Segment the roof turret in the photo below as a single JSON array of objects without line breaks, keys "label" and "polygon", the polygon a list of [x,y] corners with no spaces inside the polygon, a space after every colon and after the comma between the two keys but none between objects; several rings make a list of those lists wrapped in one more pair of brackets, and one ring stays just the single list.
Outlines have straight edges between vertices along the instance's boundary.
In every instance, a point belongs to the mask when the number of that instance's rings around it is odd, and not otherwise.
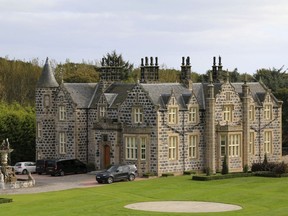
[{"label": "roof turret", "polygon": [[38,81],[37,86],[38,88],[45,87],[58,87],[59,85],[56,80],[51,67],[47,56],[45,64],[42,71],[41,75]]}]

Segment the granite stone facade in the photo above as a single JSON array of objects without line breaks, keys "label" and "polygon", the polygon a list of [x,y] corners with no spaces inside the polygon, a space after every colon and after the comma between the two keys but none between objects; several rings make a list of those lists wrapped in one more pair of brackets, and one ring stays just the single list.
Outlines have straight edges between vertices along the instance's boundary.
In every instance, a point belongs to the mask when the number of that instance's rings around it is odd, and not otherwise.
[{"label": "granite stone facade", "polygon": [[281,120],[282,102],[277,100],[271,92],[262,82],[246,83],[231,83],[228,76],[221,80],[218,76],[222,68],[221,57],[217,66],[215,57],[213,63],[211,76],[208,83],[193,83],[190,78],[191,74],[190,58],[182,58],[181,73],[181,83],[158,83],[159,71],[158,58],[141,60],[141,78],[140,82],[132,84],[123,83],[119,80],[121,68],[106,66],[102,68],[100,83],[57,83],[47,60],[38,83],[36,91],[36,119],[37,123],[36,154],[37,159],[44,158],[62,159],[67,158],[77,158],[86,163],[94,164],[97,169],[103,169],[111,164],[130,163],[136,164],[140,176],[146,173],[152,173],[159,175],[166,173],[180,174],[188,170],[201,171],[209,169],[213,173],[221,170],[224,157],[226,155],[230,172],[242,171],[245,165],[251,166],[252,163],[263,161],[265,153],[269,161],[281,161],[282,131]]}]

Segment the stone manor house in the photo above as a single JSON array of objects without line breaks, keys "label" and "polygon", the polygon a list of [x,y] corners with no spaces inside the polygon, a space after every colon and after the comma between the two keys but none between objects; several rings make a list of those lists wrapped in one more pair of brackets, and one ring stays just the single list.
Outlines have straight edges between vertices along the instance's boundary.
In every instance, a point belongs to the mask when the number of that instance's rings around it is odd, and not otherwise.
[{"label": "stone manor house", "polygon": [[159,71],[158,58],[153,62],[153,57],[141,59],[141,78],[139,82],[133,84],[121,82],[120,77],[121,66],[101,66],[99,83],[57,83],[47,58],[37,85],[36,92],[36,119],[37,123],[36,140],[36,159],[46,158],[59,159],[77,158],[88,164],[93,163],[97,169],[102,169],[112,164],[134,163],[138,168],[140,176],[146,173],[153,173],[159,176],[163,173],[181,173],[188,170],[202,171],[209,168],[212,173],[221,171],[223,158],[226,154],[230,172],[242,171],[245,165],[251,166],[252,162],[262,162],[266,153],[268,161],[275,162],[282,161],[282,124],[281,120],[282,104],[262,82],[253,82],[231,83],[228,76],[223,80],[219,79],[219,74],[222,70],[221,57],[217,65],[215,56],[208,83],[193,83],[191,79],[191,67],[189,57],[182,59],[180,83],[160,83],[158,79]]}]

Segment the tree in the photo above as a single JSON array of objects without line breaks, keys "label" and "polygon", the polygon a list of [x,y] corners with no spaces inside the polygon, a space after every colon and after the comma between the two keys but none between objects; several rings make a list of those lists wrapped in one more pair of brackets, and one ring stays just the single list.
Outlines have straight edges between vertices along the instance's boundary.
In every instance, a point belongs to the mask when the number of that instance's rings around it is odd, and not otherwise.
[{"label": "tree", "polygon": [[260,69],[256,71],[256,75],[255,73],[254,76],[256,79],[257,80],[262,80],[262,81],[268,88],[272,90],[272,92],[276,92],[279,89],[283,88],[287,88],[288,84],[288,75],[286,74],[286,70],[283,71],[283,67],[282,67],[279,69],[274,68],[270,69]]},{"label": "tree", "polygon": [[78,64],[80,63],[72,63],[68,61],[67,60],[65,64],[58,64],[55,70],[55,76],[58,83],[61,83],[63,79],[63,81],[69,83],[89,83],[98,82],[99,80],[99,74],[95,69],[94,65],[93,65],[85,63]]},{"label": "tree", "polygon": [[133,64],[130,64],[129,61],[125,61],[122,56],[122,54],[117,54],[115,50],[110,53],[107,53],[105,57],[104,55],[101,62],[101,66],[105,66],[114,67],[112,66],[118,67],[122,67],[121,71],[121,75],[120,79],[123,80],[127,80],[133,69]]},{"label": "tree", "polygon": [[18,161],[35,161],[35,139],[36,123],[35,110],[31,107],[23,107],[18,103],[14,103],[10,105],[1,102],[0,107],[0,142],[5,139],[8,138],[11,148],[15,150],[11,154],[11,160],[9,160],[10,164],[13,164]]}]

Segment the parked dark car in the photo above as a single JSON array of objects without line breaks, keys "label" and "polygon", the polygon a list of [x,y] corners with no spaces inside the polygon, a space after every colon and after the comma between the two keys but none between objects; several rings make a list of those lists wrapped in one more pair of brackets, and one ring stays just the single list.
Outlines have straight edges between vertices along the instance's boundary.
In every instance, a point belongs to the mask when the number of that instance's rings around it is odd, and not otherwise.
[{"label": "parked dark car", "polygon": [[49,174],[52,176],[63,176],[67,174],[71,174],[86,173],[87,171],[87,165],[77,159],[68,159],[66,160],[62,160],[52,161],[49,163],[47,163],[47,167],[46,169],[48,174]]},{"label": "parked dark car", "polygon": [[114,165],[107,169],[107,170],[96,174],[96,181],[99,183],[106,183],[110,184],[116,181],[126,180],[133,181],[135,178],[137,174],[137,167],[134,165]]},{"label": "parked dark car", "polygon": [[40,159],[42,160],[37,160],[36,163],[36,173],[38,173],[40,175],[45,173],[46,175],[47,171],[48,170],[46,170],[49,164],[53,164],[51,165],[55,164],[55,160],[49,159]]}]

